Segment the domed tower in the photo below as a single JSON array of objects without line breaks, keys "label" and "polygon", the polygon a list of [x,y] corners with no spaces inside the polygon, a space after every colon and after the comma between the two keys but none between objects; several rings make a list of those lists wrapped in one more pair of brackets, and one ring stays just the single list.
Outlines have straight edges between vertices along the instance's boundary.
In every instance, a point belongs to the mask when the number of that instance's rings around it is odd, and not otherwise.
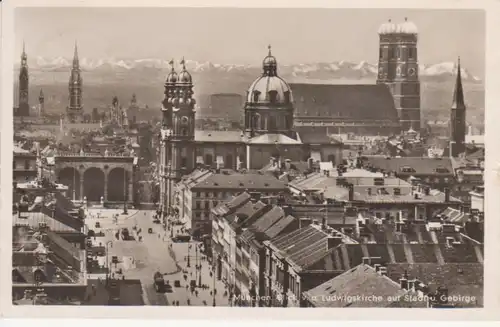
[{"label": "domed tower", "polygon": [[18,116],[29,116],[30,111],[29,104],[29,77],[27,61],[27,54],[26,56],[24,41],[23,44],[23,51],[21,57],[21,63],[19,77],[19,101]]},{"label": "domed tower", "polygon": [[377,84],[388,84],[394,98],[395,106],[398,112],[402,130],[405,131],[412,129],[416,131],[420,130],[421,121],[420,112],[420,83],[418,75],[418,62],[417,51],[418,31],[416,25],[405,18],[404,23],[396,24],[390,21],[380,26],[378,33],[380,38],[378,72]]},{"label": "domed tower", "polygon": [[184,58],[181,62],[182,68],[181,72],[176,73],[173,66],[174,62],[171,60],[172,69],[166,79],[165,84],[164,99],[162,103],[162,125],[160,135],[162,142],[159,165],[163,183],[162,181],[160,188],[160,200],[163,207],[163,212],[172,206],[172,192],[173,182],[178,181],[182,176],[191,172],[194,168],[195,146],[194,141],[195,119],[195,106],[196,102],[193,96],[193,88],[192,75],[186,70]]},{"label": "domed tower", "polygon": [[248,136],[252,137],[258,135],[273,133],[278,133],[292,136],[294,108],[292,94],[290,86],[281,78],[277,75],[277,60],[271,53],[271,48],[269,45],[269,52],[263,61],[263,74],[253,82],[247,92],[245,107],[245,130]]},{"label": "domed tower", "polygon": [[82,81],[81,72],[79,64],[78,51],[76,42],[75,41],[74,55],[70,78],[69,81],[69,105],[67,108],[67,117],[70,122],[77,122],[82,121],[83,117],[82,92]]}]

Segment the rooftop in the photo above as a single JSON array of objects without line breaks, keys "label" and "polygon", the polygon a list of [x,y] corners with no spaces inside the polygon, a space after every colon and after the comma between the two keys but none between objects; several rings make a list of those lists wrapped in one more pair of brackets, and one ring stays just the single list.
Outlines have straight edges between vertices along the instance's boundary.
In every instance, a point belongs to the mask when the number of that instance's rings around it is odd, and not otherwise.
[{"label": "rooftop", "polygon": [[[390,298],[394,299],[407,293],[406,290],[401,289],[399,283],[395,282],[388,277],[376,272],[374,268],[365,264],[361,264],[308,291],[304,294],[315,307],[385,307],[394,302]],[[375,301],[370,295],[376,297],[381,301]],[[335,301],[335,297],[346,297],[346,299],[341,298]],[[353,300],[345,300],[349,298]]]},{"label": "rooftop", "polygon": [[204,142],[227,143],[242,143],[246,141],[246,137],[242,133],[241,131],[217,131],[195,130],[195,142]]},{"label": "rooftop", "polygon": [[370,120],[374,121],[387,120],[394,122],[398,122],[398,116],[394,104],[393,98],[387,85],[345,85],[323,84],[290,84],[294,96],[295,104],[295,115],[301,117],[321,118],[363,120]]},{"label": "rooftop", "polygon": [[268,241],[271,247],[273,247],[278,255],[288,260],[298,270],[306,269],[322,258],[328,251],[328,235],[324,232],[317,228],[309,225],[308,227],[302,228],[287,234],[282,235]]},{"label": "rooftop", "polygon": [[453,175],[453,170],[452,163],[450,158],[438,158],[416,157],[398,157],[372,156],[364,156],[363,166],[368,169],[372,168],[384,171],[385,173],[393,172],[397,174],[422,175]]},{"label": "rooftop", "polygon": [[280,190],[278,189],[286,190],[286,184],[283,182],[270,175],[257,173],[214,173],[204,180],[194,185],[191,189],[234,189],[243,190],[247,189],[252,190],[260,190],[264,189],[269,190]]},{"label": "rooftop", "polygon": [[299,145],[303,143],[299,140],[296,140],[282,134],[262,134],[264,135],[257,136],[249,140],[250,145],[251,144],[276,144],[295,145]]}]

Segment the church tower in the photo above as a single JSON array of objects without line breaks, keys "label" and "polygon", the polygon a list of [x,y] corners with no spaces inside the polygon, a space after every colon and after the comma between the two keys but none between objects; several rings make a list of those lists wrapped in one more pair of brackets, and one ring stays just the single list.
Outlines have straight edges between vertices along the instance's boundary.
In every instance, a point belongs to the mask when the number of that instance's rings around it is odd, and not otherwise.
[{"label": "church tower", "polygon": [[465,151],[466,120],[466,107],[465,103],[462,83],[461,74],[460,58],[458,58],[457,72],[456,81],[451,108],[450,125],[450,155],[453,157],[457,157]]},{"label": "church tower", "polygon": [[43,89],[40,89],[39,100],[39,116],[42,117],[45,115],[44,100],[44,96]]},{"label": "church tower", "polygon": [[195,146],[194,141],[195,119],[195,105],[196,101],[193,97],[193,87],[192,78],[185,66],[184,58],[181,62],[182,68],[181,72],[177,74],[173,66],[173,61],[170,62],[172,69],[166,79],[165,86],[164,99],[162,103],[162,126],[160,134],[162,143],[160,153],[160,175],[162,178],[160,189],[160,196],[164,214],[169,211],[167,209],[172,207],[173,183],[179,180],[182,176],[191,172],[195,166]]},{"label": "church tower", "polygon": [[421,126],[420,103],[420,83],[418,75],[418,58],[417,53],[418,31],[414,23],[410,22],[405,18],[404,22],[400,24],[393,24],[390,19],[388,23],[382,24],[378,32],[380,37],[378,73],[377,84],[385,84],[389,87],[394,99],[395,106],[398,112],[402,130],[405,131],[411,130],[419,131]]},{"label": "church tower", "polygon": [[79,64],[78,51],[76,41],[75,44],[73,62],[69,83],[69,105],[67,108],[67,119],[71,122],[79,122],[83,120],[82,90],[82,81],[81,72]]},{"label": "church tower", "polygon": [[21,64],[19,78],[19,106],[17,114],[19,116],[29,116],[30,112],[29,101],[29,77],[27,61],[27,54],[26,56],[24,41],[23,43],[23,51],[21,57]]}]

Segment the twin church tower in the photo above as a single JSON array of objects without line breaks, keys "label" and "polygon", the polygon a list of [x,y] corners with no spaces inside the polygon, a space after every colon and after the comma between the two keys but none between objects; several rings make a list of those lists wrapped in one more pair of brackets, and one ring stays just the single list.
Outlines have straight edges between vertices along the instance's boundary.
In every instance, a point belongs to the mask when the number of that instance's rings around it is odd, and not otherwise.
[{"label": "twin church tower", "polygon": [[[68,86],[69,88],[69,104],[66,110],[66,117],[69,122],[83,122],[82,88],[83,84],[79,62],[77,45],[75,41],[74,53]],[[24,43],[23,44],[23,51],[21,57],[21,61],[19,77],[18,96],[18,107],[14,109],[14,116],[26,117],[30,116],[29,93],[29,74],[27,60],[27,56]],[[43,90],[40,90],[39,101],[40,114],[42,117],[44,113],[45,101]]]}]

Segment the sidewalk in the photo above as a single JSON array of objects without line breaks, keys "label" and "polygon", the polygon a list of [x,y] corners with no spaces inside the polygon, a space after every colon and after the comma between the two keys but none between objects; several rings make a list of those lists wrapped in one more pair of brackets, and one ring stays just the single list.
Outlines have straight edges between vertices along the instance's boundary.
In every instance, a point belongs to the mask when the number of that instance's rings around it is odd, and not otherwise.
[{"label": "sidewalk", "polygon": [[[183,270],[187,271],[187,275],[182,272],[172,276],[173,280],[180,280],[182,287],[174,289],[174,293],[166,293],[166,296],[171,306],[173,301],[179,301],[179,305],[188,305],[188,298],[191,306],[213,306],[214,276],[215,278],[215,298],[216,306],[230,306],[229,299],[229,294],[224,295],[226,289],[224,283],[216,279],[215,273],[211,273],[211,267],[208,262],[202,259],[202,254],[198,251],[198,264],[201,264],[201,271],[196,272],[196,253],[195,248],[199,242],[192,242],[188,243],[173,243],[172,247],[177,259],[178,263]],[[199,285],[200,273],[201,275],[201,281],[205,288],[196,287],[195,292],[191,292],[190,288],[186,289],[191,280],[196,280],[196,285]],[[187,267],[188,245],[192,245],[189,252],[190,262],[190,267]],[[186,275],[186,279],[183,277]]]}]

